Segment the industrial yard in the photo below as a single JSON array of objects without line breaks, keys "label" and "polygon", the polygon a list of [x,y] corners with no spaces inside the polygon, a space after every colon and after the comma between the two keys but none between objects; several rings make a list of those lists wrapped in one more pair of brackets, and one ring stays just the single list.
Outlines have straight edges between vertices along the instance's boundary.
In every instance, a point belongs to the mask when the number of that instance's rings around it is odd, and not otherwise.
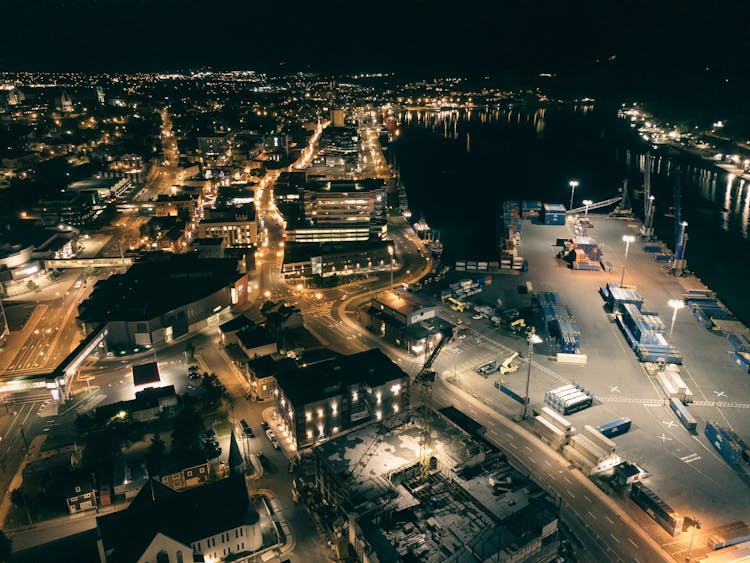
[{"label": "industrial yard", "polygon": [[[529,395],[532,409],[540,412],[547,392],[574,382],[593,395],[593,406],[565,416],[579,432],[587,425],[595,427],[623,417],[633,420],[629,431],[615,438],[617,455],[644,470],[644,484],[687,521],[700,520],[703,525],[695,540],[719,526],[747,519],[746,507],[750,501],[750,467],[744,462],[730,466],[704,435],[707,420],[737,431],[740,440],[750,438],[741,431],[750,427],[750,377],[737,359],[743,341],[731,342],[690,307],[690,296],[707,294],[704,285],[693,276],[676,277],[668,273],[659,243],[645,243],[639,239],[640,222],[589,213],[587,234],[610,264],[597,270],[573,269],[559,257],[559,242],[578,236],[572,225],[547,225],[521,220],[517,250],[528,263],[528,272],[508,271],[493,275],[492,283],[471,301],[490,305],[501,299],[504,308],[528,308],[548,291],[556,294],[580,332],[579,350],[586,364],[558,362],[559,346],[553,346],[544,330],[545,342],[535,345]],[[520,416],[524,407],[498,388],[501,384],[519,397],[524,397],[528,363],[521,361],[520,369],[508,375],[495,374],[485,378],[475,372],[476,367],[493,360],[501,361],[515,351],[526,357],[528,345],[525,336],[494,327],[492,323],[445,307],[440,315],[474,329],[469,337],[435,361],[442,378],[452,381],[508,416]],[[665,531],[624,495],[620,503],[662,543],[674,542]],[[608,285],[614,292],[635,293],[642,302],[640,308],[632,304],[617,311],[605,299]],[[688,400],[686,407],[696,423],[696,432],[689,432],[673,405]],[[681,310],[670,307],[670,300],[679,300],[689,306]],[[732,330],[745,330],[738,322],[731,322]],[[623,236],[633,237],[633,242],[623,243]],[[633,348],[633,337],[643,341]],[[639,362],[639,356],[654,363]]]}]

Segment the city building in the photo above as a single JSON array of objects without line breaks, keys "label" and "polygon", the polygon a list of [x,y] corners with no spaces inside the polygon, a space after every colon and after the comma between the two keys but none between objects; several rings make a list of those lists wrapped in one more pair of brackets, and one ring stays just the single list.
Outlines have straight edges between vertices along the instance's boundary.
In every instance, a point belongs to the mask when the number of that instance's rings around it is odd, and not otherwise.
[{"label": "city building", "polygon": [[332,359],[276,375],[275,405],[281,421],[294,447],[304,448],[371,420],[381,420],[409,407],[409,376],[395,364],[379,349],[372,350]]},{"label": "city building", "polygon": [[382,291],[372,298],[370,304],[358,310],[357,317],[360,323],[372,332],[390,342],[407,350],[412,354],[421,354],[428,350],[432,350],[439,340],[445,336],[452,335],[454,325],[437,316],[437,307],[434,302],[403,289]]},{"label": "city building", "polygon": [[296,370],[298,366],[294,359],[287,357],[276,357],[269,355],[247,360],[245,368],[248,380],[251,386],[251,395],[258,400],[262,400],[271,399],[276,385],[276,378],[279,373],[284,373]]},{"label": "city building", "polygon": [[202,208],[202,202],[200,194],[195,195],[191,193],[179,193],[172,195],[160,194],[155,198],[143,205],[148,205],[148,210],[153,210],[153,214],[157,216],[181,216],[188,219],[192,219],[199,215]]},{"label": "city building", "polygon": [[330,225],[360,223],[368,223],[374,219],[383,217],[386,201],[386,187],[384,181],[377,179],[369,179],[360,181],[351,181],[341,180],[321,182],[309,182],[301,189],[305,218],[311,224],[321,226]]},{"label": "city building", "polygon": [[330,121],[332,127],[341,128],[345,127],[345,110],[342,108],[334,108],[330,110]]},{"label": "city building", "polygon": [[209,462],[205,460],[196,459],[191,463],[187,463],[172,456],[166,455],[161,458],[158,474],[153,476],[159,479],[161,483],[176,491],[179,491],[201,485],[207,482],[211,476],[211,470]]},{"label": "city building", "polygon": [[[314,447],[315,484],[325,504],[332,507],[347,520],[349,544],[353,547],[358,560],[365,563],[424,561],[501,561],[554,560],[559,547],[557,535],[558,511],[554,498],[509,464],[506,456],[483,441],[479,441],[437,411],[407,411]],[[426,460],[421,446],[426,424],[431,434],[429,456]]]},{"label": "city building", "polygon": [[274,338],[264,326],[250,326],[234,333],[234,340],[247,357],[251,359],[278,353],[278,344]]},{"label": "city building", "polygon": [[388,271],[391,267],[391,260],[394,250],[393,241],[373,240],[366,241],[327,243],[304,243],[290,242],[285,245],[283,263],[281,269],[281,276],[289,281],[309,279],[315,276],[326,277],[335,275],[339,276],[360,275],[380,271]]},{"label": "city building", "polygon": [[73,191],[61,190],[39,200],[34,210],[39,215],[42,225],[66,229],[83,227],[94,219],[103,211],[104,207],[99,199],[98,194],[95,190],[83,191]]},{"label": "city building", "polygon": [[92,192],[96,194],[95,202],[106,202],[121,197],[129,191],[133,189],[133,183],[129,177],[115,177],[96,176],[85,179],[69,183],[64,190],[68,191],[82,193]]},{"label": "city building", "polygon": [[195,238],[192,242],[190,247],[192,251],[196,252],[200,258],[224,258],[226,246],[227,244],[225,239],[221,237],[205,237],[201,238]]},{"label": "city building", "polygon": [[246,247],[258,245],[258,228],[256,218],[255,208],[253,204],[246,204],[241,206],[212,209],[204,209],[204,219],[197,225],[197,237],[202,238],[221,238],[225,240],[227,247]]},{"label": "city building", "polygon": [[195,254],[166,254],[153,253],[137,261],[125,274],[115,274],[108,279],[97,282],[91,295],[78,306],[79,319],[86,333],[105,323],[107,328],[107,343],[111,348],[136,347],[168,342],[208,326],[216,326],[231,315],[232,306],[245,304],[247,300],[247,275],[237,271],[237,262],[230,259],[201,259]]},{"label": "city building", "polygon": [[262,540],[258,513],[251,505],[244,476],[237,474],[211,483],[182,490],[178,492],[154,479],[148,482],[127,508],[97,518],[98,540],[102,563],[131,563],[135,561],[152,562],[206,561],[241,560],[262,546]]}]

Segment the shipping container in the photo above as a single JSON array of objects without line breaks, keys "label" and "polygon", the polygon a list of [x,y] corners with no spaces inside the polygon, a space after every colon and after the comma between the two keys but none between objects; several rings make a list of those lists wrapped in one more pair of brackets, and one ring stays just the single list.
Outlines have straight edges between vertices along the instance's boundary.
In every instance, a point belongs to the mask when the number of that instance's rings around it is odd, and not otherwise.
[{"label": "shipping container", "polygon": [[624,434],[631,428],[632,422],[628,417],[622,417],[598,426],[597,429],[601,434],[608,438],[612,438]]},{"label": "shipping container", "polygon": [[637,482],[632,485],[630,493],[630,498],[669,533],[673,536],[678,535],[682,530],[685,519],[675,512],[663,501],[647,487],[640,482]]},{"label": "shipping container", "polygon": [[541,411],[541,415],[545,418],[552,424],[557,427],[564,432],[571,432],[572,424],[553,410],[548,407],[543,407]]},{"label": "shipping container", "polygon": [[727,435],[727,431],[720,425],[707,420],[704,433],[708,440],[720,454],[725,461],[731,465],[739,464],[743,458],[742,456],[743,450],[739,443],[731,437]]},{"label": "shipping container", "polygon": [[583,434],[598,446],[608,453],[611,453],[615,451],[616,447],[614,442],[602,434],[592,426],[586,425],[583,428]]},{"label": "shipping container", "polygon": [[687,408],[682,402],[671,398],[669,402],[671,408],[685,428],[691,433],[695,433],[697,424],[696,421]]},{"label": "shipping container", "polygon": [[591,407],[593,403],[592,397],[588,396],[581,399],[579,402],[565,406],[562,410],[562,414],[565,415],[573,414],[580,411],[585,409]]}]

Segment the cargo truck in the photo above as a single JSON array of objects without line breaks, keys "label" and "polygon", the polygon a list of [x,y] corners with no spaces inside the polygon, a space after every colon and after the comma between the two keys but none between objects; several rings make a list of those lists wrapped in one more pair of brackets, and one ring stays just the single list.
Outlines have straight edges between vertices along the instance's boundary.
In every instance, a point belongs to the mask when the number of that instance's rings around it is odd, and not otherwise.
[{"label": "cargo truck", "polygon": [[494,373],[498,372],[500,369],[496,360],[493,360],[489,362],[478,367],[476,371],[485,378]]},{"label": "cargo truck", "polygon": [[623,434],[627,432],[631,427],[632,422],[630,418],[625,417],[614,420],[596,427],[596,428],[601,434],[610,439]]}]

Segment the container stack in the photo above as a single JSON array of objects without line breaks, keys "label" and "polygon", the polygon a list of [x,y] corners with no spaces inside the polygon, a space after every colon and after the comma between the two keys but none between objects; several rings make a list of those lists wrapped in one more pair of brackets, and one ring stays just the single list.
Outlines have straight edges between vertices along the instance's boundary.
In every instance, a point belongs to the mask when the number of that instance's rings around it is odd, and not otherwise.
[{"label": "container stack", "polygon": [[559,294],[552,292],[544,292],[535,295],[533,300],[537,309],[537,313],[541,321],[540,325],[544,326],[549,337],[555,339],[560,353],[565,354],[580,354],[580,330],[570,310],[560,302]]},{"label": "container stack", "polygon": [[633,304],[640,310],[643,303],[643,299],[635,289],[621,287],[617,284],[609,283],[599,289],[600,294],[603,298],[613,313],[619,312],[624,304]]},{"label": "container stack", "polygon": [[570,444],[563,448],[563,455],[576,465],[585,475],[591,475],[611,469],[621,462],[621,458],[615,452],[615,444],[592,427],[587,425],[582,432],[571,437]]},{"label": "container stack", "polygon": [[509,269],[522,270],[524,266],[524,258],[517,253],[521,243],[521,214],[520,205],[517,200],[507,200],[503,202],[502,209],[498,218],[498,242],[500,253],[500,269]]},{"label": "container stack", "polygon": [[629,344],[641,362],[649,362],[682,364],[682,357],[677,348],[669,344],[664,335],[665,326],[656,313],[642,312],[635,304],[623,303],[616,318],[617,323]]},{"label": "container stack", "polygon": [[543,407],[540,414],[534,418],[534,429],[543,441],[547,443],[554,448],[560,450],[568,443],[571,435],[575,430],[570,422],[548,407]]},{"label": "container stack", "polygon": [[743,522],[739,521],[715,529],[709,538],[707,544],[713,550],[717,550],[743,543],[750,542],[750,526]]},{"label": "container stack", "polygon": [[739,464],[742,461],[750,464],[750,449],[747,445],[735,432],[724,427],[712,421],[707,421],[704,433],[709,441],[720,454],[725,461],[731,465]]},{"label": "container stack", "polygon": [[566,219],[566,210],[565,206],[561,204],[546,203],[542,205],[544,224],[547,225],[565,225]]},{"label": "container stack", "polygon": [[537,201],[523,200],[521,206],[521,217],[524,219],[538,220],[540,218],[542,211],[542,201]]},{"label": "container stack", "polygon": [[686,385],[680,375],[679,365],[671,364],[667,364],[664,369],[656,372],[655,376],[658,383],[664,392],[667,399],[675,399],[683,403],[688,404],[693,402],[694,398],[692,391]]},{"label": "container stack", "polygon": [[447,290],[441,291],[441,298],[444,302],[449,296],[459,300],[463,300],[483,291],[484,285],[484,280],[482,279],[477,280],[466,278],[450,284]]},{"label": "container stack", "polygon": [[714,293],[709,290],[690,290],[683,294],[683,299],[701,325],[706,329],[717,332],[722,332],[722,324],[735,324],[737,320],[731,312],[716,297]]},{"label": "container stack", "polygon": [[569,415],[583,410],[592,406],[594,397],[591,393],[579,385],[573,383],[545,392],[545,403],[562,415]]},{"label": "container stack", "polygon": [[750,340],[744,335],[733,334],[731,333],[726,335],[733,349],[730,353],[733,360],[748,373],[750,373]]}]

